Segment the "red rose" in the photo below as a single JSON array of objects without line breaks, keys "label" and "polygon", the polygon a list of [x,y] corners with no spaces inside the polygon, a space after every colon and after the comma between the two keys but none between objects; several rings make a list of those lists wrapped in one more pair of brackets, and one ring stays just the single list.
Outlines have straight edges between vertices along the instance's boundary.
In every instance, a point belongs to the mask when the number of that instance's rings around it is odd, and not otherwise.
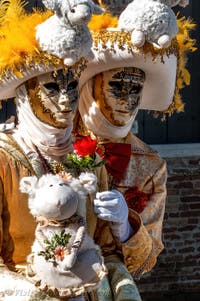
[{"label": "red rose", "polygon": [[128,207],[134,210],[138,213],[141,213],[147,205],[147,201],[148,202],[151,195],[152,194],[147,194],[141,191],[136,187],[131,187],[133,188],[129,188],[125,193],[125,197]]},{"label": "red rose", "polygon": [[87,155],[93,155],[95,153],[97,145],[97,141],[92,139],[91,138],[90,136],[86,136],[86,137],[76,140],[73,145],[74,147],[74,152],[78,155],[82,157],[86,156]]}]

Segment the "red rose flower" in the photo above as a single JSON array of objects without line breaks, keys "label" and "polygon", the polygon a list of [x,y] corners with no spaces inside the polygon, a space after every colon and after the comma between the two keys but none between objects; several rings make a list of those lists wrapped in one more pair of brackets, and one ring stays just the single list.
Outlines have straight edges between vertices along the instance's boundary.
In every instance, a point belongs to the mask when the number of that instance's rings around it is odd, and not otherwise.
[{"label": "red rose flower", "polygon": [[90,136],[86,136],[86,137],[76,140],[73,145],[74,147],[74,152],[78,155],[82,157],[86,156],[87,155],[93,155],[95,152],[97,145],[97,141],[92,139],[91,138]]},{"label": "red rose flower", "polygon": [[141,191],[136,187],[131,187],[133,188],[129,188],[125,193],[125,197],[127,204],[129,208],[134,210],[138,213],[141,213],[147,205],[147,201],[148,202],[151,195],[152,194],[147,194]]}]

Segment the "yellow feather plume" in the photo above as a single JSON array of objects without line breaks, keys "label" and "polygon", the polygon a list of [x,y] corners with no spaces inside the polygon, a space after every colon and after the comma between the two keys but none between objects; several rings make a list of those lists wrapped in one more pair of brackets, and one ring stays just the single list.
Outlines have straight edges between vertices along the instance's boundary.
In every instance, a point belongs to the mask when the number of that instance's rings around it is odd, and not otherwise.
[{"label": "yellow feather plume", "polygon": [[88,25],[90,29],[90,30],[95,31],[99,31],[103,29],[109,28],[113,28],[117,27],[118,22],[118,18],[113,16],[109,13],[105,13],[102,15],[93,15],[92,19],[91,20]]},{"label": "yellow feather plume", "polygon": [[107,8],[105,4],[103,4],[102,0],[98,0],[99,5],[105,10],[105,11],[106,12],[101,15],[93,15],[91,19],[91,20],[88,25],[90,29],[90,30],[95,31],[99,31],[103,29],[109,28],[113,28],[117,27],[118,23],[118,18],[112,15],[109,11],[108,6]]},{"label": "yellow feather plume", "polygon": [[39,49],[35,37],[35,27],[40,23],[46,20],[52,13],[48,11],[43,12],[36,10],[32,13],[25,12],[24,8],[25,2],[21,2],[18,0],[11,0],[5,5],[4,1],[0,1],[0,78],[3,77],[6,72],[12,71],[20,74],[20,69],[27,63],[28,57],[30,60],[34,57],[37,57],[39,55]]},{"label": "yellow feather plume", "polygon": [[9,6],[9,4],[10,2],[5,0],[1,0],[0,3],[0,27],[2,23],[3,25],[3,23],[5,19],[5,15],[7,10]]},{"label": "yellow feather plume", "polygon": [[196,40],[191,38],[190,35],[191,30],[195,29],[196,25],[196,24],[192,23],[191,19],[187,19],[184,17],[177,19],[178,27],[179,27],[179,31],[177,35],[178,46],[179,48],[178,58],[177,75],[175,93],[173,101],[168,110],[164,111],[164,118],[167,113],[170,117],[174,112],[180,112],[184,111],[184,104],[181,99],[180,90],[184,88],[185,86],[190,84],[190,79],[191,77],[189,72],[187,68],[186,69],[187,61],[187,56],[189,52],[193,52],[197,50],[195,46],[196,42]]}]

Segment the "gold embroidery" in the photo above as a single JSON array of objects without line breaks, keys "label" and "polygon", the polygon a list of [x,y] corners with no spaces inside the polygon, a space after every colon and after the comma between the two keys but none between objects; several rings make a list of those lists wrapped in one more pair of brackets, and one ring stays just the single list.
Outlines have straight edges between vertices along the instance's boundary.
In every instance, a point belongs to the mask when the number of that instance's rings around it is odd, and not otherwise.
[{"label": "gold embroidery", "polygon": [[9,134],[8,134],[3,137],[3,135],[1,135],[0,140],[6,144],[2,147],[0,145],[0,149],[1,148],[7,151],[11,156],[13,158],[19,162],[27,168],[32,173],[34,173],[34,171],[30,161],[23,150],[13,137]]}]

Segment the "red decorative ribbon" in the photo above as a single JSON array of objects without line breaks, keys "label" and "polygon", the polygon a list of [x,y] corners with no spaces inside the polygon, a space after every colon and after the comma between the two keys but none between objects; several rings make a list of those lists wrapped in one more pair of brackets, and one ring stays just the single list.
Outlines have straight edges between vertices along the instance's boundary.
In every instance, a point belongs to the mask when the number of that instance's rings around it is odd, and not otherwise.
[{"label": "red decorative ribbon", "polygon": [[107,162],[105,163],[108,173],[110,173],[117,182],[120,182],[122,179],[126,169],[130,160],[131,152],[131,144],[121,143],[105,143],[105,144],[98,146],[96,152]]},{"label": "red decorative ribbon", "polygon": [[136,187],[130,187],[125,193],[125,197],[128,207],[134,210],[138,213],[141,213],[147,205],[148,200],[149,201],[151,194],[148,194],[141,191]]}]

